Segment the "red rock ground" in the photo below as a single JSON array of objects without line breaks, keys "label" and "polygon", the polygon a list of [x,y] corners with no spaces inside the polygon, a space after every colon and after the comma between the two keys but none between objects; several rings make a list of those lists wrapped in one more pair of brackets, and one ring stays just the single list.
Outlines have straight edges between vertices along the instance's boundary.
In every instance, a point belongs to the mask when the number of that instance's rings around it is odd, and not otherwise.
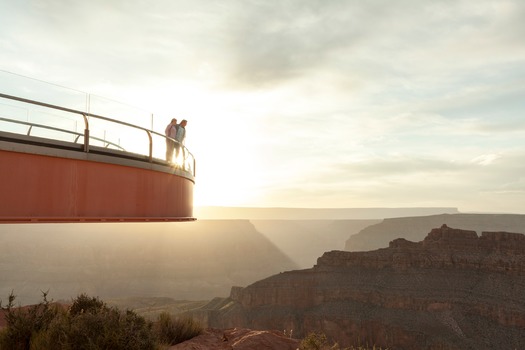
[{"label": "red rock ground", "polygon": [[223,330],[217,329],[206,329],[201,335],[182,343],[176,345],[169,348],[169,350],[212,350],[217,349],[240,350],[296,350],[299,346],[299,340],[289,338],[279,331],[261,331],[245,329],[232,328]]}]

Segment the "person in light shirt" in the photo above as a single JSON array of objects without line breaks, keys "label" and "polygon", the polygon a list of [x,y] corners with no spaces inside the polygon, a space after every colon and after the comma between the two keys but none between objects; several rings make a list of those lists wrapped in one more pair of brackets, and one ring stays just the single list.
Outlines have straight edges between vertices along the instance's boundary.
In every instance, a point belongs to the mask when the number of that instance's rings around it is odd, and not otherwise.
[{"label": "person in light shirt", "polygon": [[177,119],[173,118],[169,124],[167,126],[165,130],[165,135],[170,138],[166,138],[166,161],[171,162],[172,162],[173,152],[176,145],[176,142],[170,139],[175,139],[177,135],[178,126],[177,123]]},{"label": "person in light shirt", "polygon": [[[174,137],[177,142],[175,142],[175,150],[176,154],[175,156],[177,159],[181,148],[184,144],[184,142],[186,135],[186,130],[187,120],[183,119],[179,125],[178,125],[175,137]],[[183,151],[183,159],[185,156],[184,151],[184,147],[182,147]]]}]

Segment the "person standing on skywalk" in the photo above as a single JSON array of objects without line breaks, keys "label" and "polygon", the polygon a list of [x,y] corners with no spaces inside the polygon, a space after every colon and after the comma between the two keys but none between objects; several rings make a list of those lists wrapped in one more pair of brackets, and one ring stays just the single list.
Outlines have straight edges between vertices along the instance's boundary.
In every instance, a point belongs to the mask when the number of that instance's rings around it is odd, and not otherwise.
[{"label": "person standing on skywalk", "polygon": [[183,158],[185,160],[184,142],[186,135],[186,130],[185,128],[187,124],[187,120],[185,119],[181,121],[181,122],[178,126],[175,138],[176,142],[175,143],[175,150],[176,154],[175,156],[177,160],[181,148],[182,148]]},{"label": "person standing on skywalk", "polygon": [[171,163],[172,161],[174,148],[176,147],[176,142],[172,140],[176,138],[178,128],[177,119],[173,118],[169,124],[167,126],[165,130],[165,135],[169,138],[166,138],[166,161]]}]

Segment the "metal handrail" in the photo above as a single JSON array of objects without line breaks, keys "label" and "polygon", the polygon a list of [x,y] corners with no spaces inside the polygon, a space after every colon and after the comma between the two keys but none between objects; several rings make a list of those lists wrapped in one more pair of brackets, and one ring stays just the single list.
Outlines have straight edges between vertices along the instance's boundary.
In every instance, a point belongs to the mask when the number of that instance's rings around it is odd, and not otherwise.
[{"label": "metal handrail", "polygon": [[[30,133],[32,127],[37,127],[66,133],[71,134],[76,136],[74,143],[77,143],[78,138],[85,135],[84,134],[77,132],[45,125],[41,124],[22,121],[11,119],[0,117],[0,121],[10,122],[13,123],[25,125],[30,127],[28,131],[27,136],[31,136]],[[111,145],[123,151],[126,151],[123,147],[113,142],[109,141],[96,137],[91,137],[91,138],[106,144],[105,148]]]},{"label": "metal handrail", "polygon": [[[90,113],[80,111],[55,105],[19,97],[6,94],[0,93],[0,97],[3,98],[40,106],[53,109],[80,115],[83,117],[85,127],[84,132],[84,152],[89,152],[89,144],[90,136],[89,121],[87,117],[91,117],[97,119],[119,124],[146,132],[149,142],[149,150],[148,154],[149,158],[149,162],[153,162],[153,142],[152,135],[160,136],[163,138],[172,140],[180,144],[178,141],[157,132],[135,125],[121,121]],[[193,155],[185,146],[181,144],[184,150],[190,155],[193,160],[193,167],[192,171],[194,177],[195,175],[195,158]],[[183,168],[186,163],[184,159]],[[93,139],[99,139],[93,137]]]},{"label": "metal handrail", "polygon": [[[154,131],[150,131],[151,134],[155,135],[160,136],[168,140],[170,140],[180,145],[183,149],[183,154],[188,154],[190,155],[192,160],[193,160],[192,168],[193,170],[192,172],[195,177],[196,170],[195,172],[195,169],[196,163],[194,155],[182,144],[177,140],[173,138],[166,136],[160,133]],[[151,151],[151,142],[150,144],[150,153]],[[151,137],[150,135],[150,139],[151,141]]]}]

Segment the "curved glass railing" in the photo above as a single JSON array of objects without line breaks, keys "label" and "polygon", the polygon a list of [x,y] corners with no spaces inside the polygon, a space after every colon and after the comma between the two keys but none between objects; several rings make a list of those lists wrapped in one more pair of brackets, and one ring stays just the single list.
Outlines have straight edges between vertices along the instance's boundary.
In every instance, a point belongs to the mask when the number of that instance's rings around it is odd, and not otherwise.
[{"label": "curved glass railing", "polygon": [[12,133],[72,143],[82,145],[83,152],[89,152],[93,149],[103,149],[114,150],[113,155],[136,159],[176,167],[195,176],[195,159],[192,153],[182,144],[179,158],[169,162],[165,161],[166,141],[166,136],[145,127],[95,114],[11,95],[0,93],[0,130]]},{"label": "curved glass railing", "polygon": [[[6,118],[0,117],[0,121],[4,122],[24,125],[28,127],[26,135],[28,136],[32,136],[31,134],[33,130],[38,128],[60,132],[62,133],[74,135],[74,143],[78,143],[79,139],[84,137],[83,133],[76,132],[50,126],[22,121],[15,120]],[[113,147],[120,150],[124,151],[126,150],[119,145],[109,141],[95,137],[91,137],[91,139],[98,141],[105,144],[105,148]]]}]

